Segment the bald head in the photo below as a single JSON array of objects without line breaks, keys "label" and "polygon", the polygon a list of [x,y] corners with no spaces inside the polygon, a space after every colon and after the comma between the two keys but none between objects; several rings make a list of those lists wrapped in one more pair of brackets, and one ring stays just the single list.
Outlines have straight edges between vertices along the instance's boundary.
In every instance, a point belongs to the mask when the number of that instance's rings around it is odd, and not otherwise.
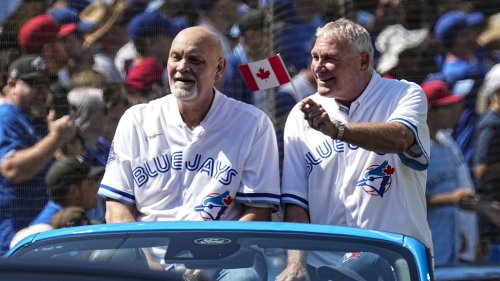
[{"label": "bald head", "polygon": [[180,31],[174,39],[172,44],[182,42],[185,44],[197,45],[206,49],[208,53],[208,50],[218,58],[222,57],[222,49],[220,41],[216,34],[210,30],[204,27],[198,26],[193,26]]},{"label": "bald head", "polygon": [[[167,67],[169,75],[170,88],[176,97],[185,102],[195,100],[199,100],[205,97],[208,99],[213,97],[213,90],[215,83],[221,79],[226,65],[225,59],[222,55],[222,50],[220,42],[216,34],[206,28],[197,26],[184,29],[178,33],[174,39],[171,46]],[[206,100],[201,102],[206,103]]]}]

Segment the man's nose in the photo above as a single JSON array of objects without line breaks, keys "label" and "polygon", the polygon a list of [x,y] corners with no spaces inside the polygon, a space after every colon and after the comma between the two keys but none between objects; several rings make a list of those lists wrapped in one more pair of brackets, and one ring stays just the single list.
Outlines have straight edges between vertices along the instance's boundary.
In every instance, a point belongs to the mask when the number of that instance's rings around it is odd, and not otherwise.
[{"label": "man's nose", "polygon": [[176,69],[181,72],[189,71],[190,69],[190,67],[188,63],[185,59],[179,61]]}]

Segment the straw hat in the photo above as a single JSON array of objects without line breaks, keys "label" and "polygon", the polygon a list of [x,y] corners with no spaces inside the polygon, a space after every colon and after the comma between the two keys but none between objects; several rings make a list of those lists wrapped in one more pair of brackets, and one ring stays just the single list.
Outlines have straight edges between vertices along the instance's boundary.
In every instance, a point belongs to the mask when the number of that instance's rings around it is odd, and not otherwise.
[{"label": "straw hat", "polygon": [[478,40],[479,44],[483,45],[484,46],[495,41],[500,40],[500,13],[498,13],[491,16],[490,16],[487,29],[485,30],[479,35]]},{"label": "straw hat", "polygon": [[89,47],[93,44],[107,32],[120,18],[127,7],[127,3],[123,0],[115,0],[112,4],[108,4],[102,0],[98,0],[100,1],[95,1],[85,8],[80,14],[80,20],[84,22],[91,22],[95,23],[95,29],[85,34],[84,39],[84,46]]}]

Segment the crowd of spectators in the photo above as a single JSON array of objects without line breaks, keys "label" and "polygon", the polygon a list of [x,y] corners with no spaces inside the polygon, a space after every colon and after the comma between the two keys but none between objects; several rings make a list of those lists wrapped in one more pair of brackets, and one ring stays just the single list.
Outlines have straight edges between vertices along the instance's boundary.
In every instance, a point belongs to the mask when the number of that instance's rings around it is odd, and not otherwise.
[{"label": "crowd of spectators", "polygon": [[[37,1],[1,0],[0,23],[0,115],[4,123],[0,128],[0,254],[6,252],[16,232],[45,229],[36,227],[42,210],[54,205],[54,186],[52,169],[65,170],[59,166],[69,161],[78,167],[78,161],[84,161],[86,170],[105,166],[114,133],[121,115],[132,105],[145,103],[170,93],[165,68],[171,43],[176,34],[186,27],[198,25],[207,27],[219,36],[227,63],[226,73],[217,86],[227,96],[254,105],[268,114],[274,122],[281,158],[283,150],[283,126],[288,114],[298,101],[317,92],[314,77],[309,65],[316,29],[328,22],[343,17],[359,23],[369,31],[375,48],[374,67],[381,75],[389,79],[403,79],[422,85],[429,102],[429,126],[431,130],[431,155],[446,155],[431,160],[427,192],[428,212],[434,243],[449,248],[436,252],[436,266],[452,263],[500,261],[500,255],[493,250],[500,248],[500,225],[490,218],[500,200],[500,148],[498,144],[500,116],[500,1],[366,0],[113,0],[43,0]],[[281,55],[293,82],[276,89],[249,92],[238,70],[239,65],[262,59],[276,53]],[[81,221],[105,222],[103,204],[98,198],[91,204],[59,204],[51,228],[77,224]],[[451,232],[456,241],[439,242]],[[17,110],[5,105],[15,103]],[[45,218],[44,224],[50,225],[50,219]],[[436,199],[441,194],[449,196]]]}]

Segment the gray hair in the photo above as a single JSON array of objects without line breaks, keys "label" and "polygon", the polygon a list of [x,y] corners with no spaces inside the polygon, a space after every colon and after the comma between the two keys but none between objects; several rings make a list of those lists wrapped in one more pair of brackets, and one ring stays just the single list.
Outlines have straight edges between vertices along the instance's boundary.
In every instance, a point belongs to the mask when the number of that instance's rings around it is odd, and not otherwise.
[{"label": "gray hair", "polygon": [[374,51],[373,46],[369,32],[365,28],[360,25],[349,20],[344,18],[341,18],[336,21],[327,23],[323,27],[319,27],[316,32],[316,37],[329,37],[334,38],[340,41],[348,41],[355,51],[362,52],[368,53],[370,57],[370,68],[373,68],[373,63]]}]

